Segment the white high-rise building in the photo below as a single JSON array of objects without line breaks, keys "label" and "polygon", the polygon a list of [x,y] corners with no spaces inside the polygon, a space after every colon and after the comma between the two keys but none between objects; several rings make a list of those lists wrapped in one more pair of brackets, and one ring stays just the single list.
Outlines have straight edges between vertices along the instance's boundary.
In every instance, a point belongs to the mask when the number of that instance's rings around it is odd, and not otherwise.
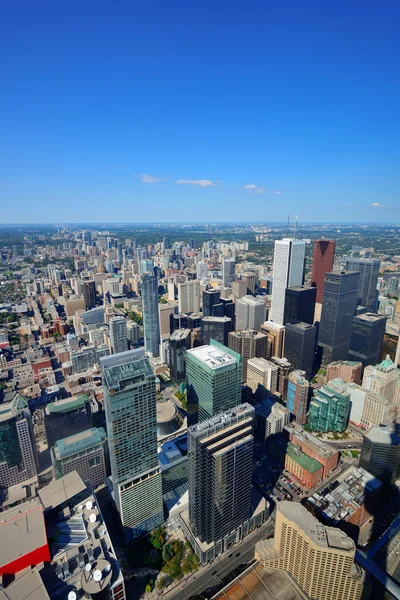
[{"label": "white high-rise building", "polygon": [[124,352],[128,350],[127,328],[127,323],[125,317],[121,316],[117,316],[110,319],[109,327],[111,346],[113,354]]},{"label": "white high-rise building", "polygon": [[235,258],[228,258],[223,260],[222,267],[222,274],[223,282],[224,286],[230,286],[232,282],[234,282],[236,277],[235,270]]},{"label": "white high-rise building", "polygon": [[196,270],[197,278],[200,279],[207,278],[208,276],[208,264],[203,261],[201,261],[196,264]]},{"label": "white high-rise building", "polygon": [[287,288],[303,284],[305,248],[305,241],[288,238],[282,240],[276,240],[275,244],[273,274],[273,282],[271,312],[271,320],[278,324],[283,325],[284,318],[285,294]]},{"label": "white high-rise building", "polygon": [[192,280],[181,283],[178,283],[178,308],[180,313],[199,313],[200,309],[200,280]]},{"label": "white high-rise building", "polygon": [[266,307],[263,299],[257,298],[249,295],[238,299],[236,302],[236,330],[242,330],[249,329],[259,331],[261,326],[264,322],[266,317]]}]

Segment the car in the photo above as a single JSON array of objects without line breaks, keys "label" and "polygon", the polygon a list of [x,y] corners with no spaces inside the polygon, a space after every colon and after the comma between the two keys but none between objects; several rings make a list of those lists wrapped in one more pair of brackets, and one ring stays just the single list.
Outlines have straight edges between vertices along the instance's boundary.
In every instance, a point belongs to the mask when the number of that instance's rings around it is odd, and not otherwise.
[{"label": "car", "polygon": [[235,557],[239,557],[240,556],[240,552],[236,553]]},{"label": "car", "polygon": [[215,576],[216,575],[218,571],[216,569],[214,572],[213,570],[212,576]]}]

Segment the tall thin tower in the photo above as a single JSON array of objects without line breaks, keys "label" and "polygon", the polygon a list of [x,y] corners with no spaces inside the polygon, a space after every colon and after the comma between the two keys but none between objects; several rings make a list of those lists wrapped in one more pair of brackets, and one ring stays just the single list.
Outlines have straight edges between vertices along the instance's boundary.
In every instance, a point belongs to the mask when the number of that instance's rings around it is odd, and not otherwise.
[{"label": "tall thin tower", "polygon": [[280,325],[284,325],[284,313],[286,289],[290,287],[302,285],[304,272],[305,242],[301,240],[297,240],[290,238],[285,238],[282,240],[277,240],[275,244],[273,274],[273,283],[271,313],[271,320]]}]

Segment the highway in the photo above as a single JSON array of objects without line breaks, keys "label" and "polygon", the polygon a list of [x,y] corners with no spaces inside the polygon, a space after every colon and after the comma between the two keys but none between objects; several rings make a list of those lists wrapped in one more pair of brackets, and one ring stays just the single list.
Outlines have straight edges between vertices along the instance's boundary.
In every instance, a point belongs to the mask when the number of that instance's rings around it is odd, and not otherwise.
[{"label": "highway", "polygon": [[[261,528],[256,530],[250,534],[239,544],[231,548],[229,552],[225,553],[218,557],[209,565],[201,569],[195,574],[191,576],[184,582],[180,582],[177,587],[159,596],[168,600],[187,600],[196,595],[218,585],[241,564],[246,563],[254,559],[254,552],[256,542],[266,537],[271,537],[275,525],[269,519]],[[215,593],[215,591],[208,596],[209,597]]]}]

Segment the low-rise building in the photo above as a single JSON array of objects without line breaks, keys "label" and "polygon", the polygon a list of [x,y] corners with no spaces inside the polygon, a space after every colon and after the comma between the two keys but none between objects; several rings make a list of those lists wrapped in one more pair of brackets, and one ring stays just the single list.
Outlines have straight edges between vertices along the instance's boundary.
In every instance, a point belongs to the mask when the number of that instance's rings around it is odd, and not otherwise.
[{"label": "low-rise building", "polygon": [[341,379],[345,382],[352,383],[359,385],[361,384],[361,379],[363,366],[361,362],[355,361],[350,361],[341,360],[330,363],[327,367],[326,379],[328,383],[332,379],[338,378]]},{"label": "low-rise building", "polygon": [[284,427],[284,433],[289,440],[294,444],[300,447],[303,453],[319,462],[323,467],[323,478],[328,477],[333,470],[338,466],[339,458],[339,452],[331,446],[319,439],[315,436],[308,432],[294,421]]},{"label": "low-rise building", "polygon": [[316,460],[308,456],[298,447],[289,442],[286,449],[285,468],[288,471],[305,487],[309,489],[313,488],[318,483],[322,480],[323,474],[323,466]]}]

